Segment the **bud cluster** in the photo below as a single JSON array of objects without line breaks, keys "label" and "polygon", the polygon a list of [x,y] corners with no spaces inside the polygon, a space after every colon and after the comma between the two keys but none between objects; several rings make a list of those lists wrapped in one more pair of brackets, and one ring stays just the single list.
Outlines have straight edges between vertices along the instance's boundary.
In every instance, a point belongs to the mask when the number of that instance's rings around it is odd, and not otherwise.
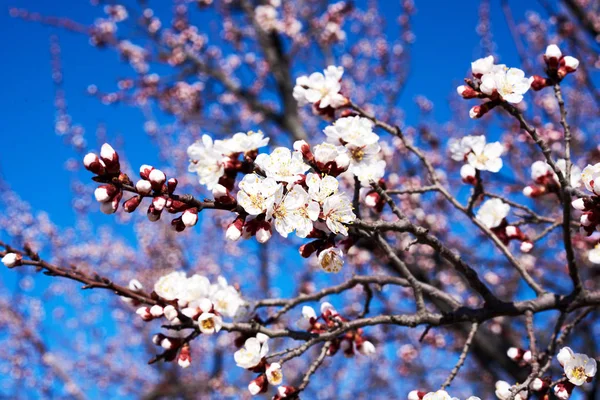
[{"label": "bud cluster", "polygon": [[[324,333],[335,329],[348,320],[339,314],[335,308],[328,302],[321,303],[320,312],[318,316],[313,308],[305,305],[302,309],[302,317],[298,322],[299,327],[306,330],[311,333],[318,334]],[[328,356],[332,356],[341,350],[345,356],[351,357],[357,353],[367,356],[371,356],[376,353],[376,349],[372,342],[365,338],[363,330],[359,328],[345,333],[341,336],[333,340],[328,352]]]},{"label": "bud cluster", "polygon": [[180,200],[174,193],[178,183],[175,178],[168,179],[163,171],[148,165],[141,165],[139,173],[141,179],[133,185],[128,176],[121,172],[118,153],[107,143],[102,146],[100,156],[89,152],[84,158],[84,167],[95,174],[94,180],[103,184],[96,189],[94,193],[95,198],[101,205],[101,211],[107,214],[115,213],[123,196],[123,187],[137,194],[122,203],[124,211],[130,213],[135,211],[141,203],[144,197],[152,197],[152,201],[148,208],[147,215],[149,220],[154,222],[160,219],[163,209],[172,214],[183,213],[178,217],[173,219],[170,224],[174,230],[181,232],[187,227],[194,226],[198,220],[198,208]]}]

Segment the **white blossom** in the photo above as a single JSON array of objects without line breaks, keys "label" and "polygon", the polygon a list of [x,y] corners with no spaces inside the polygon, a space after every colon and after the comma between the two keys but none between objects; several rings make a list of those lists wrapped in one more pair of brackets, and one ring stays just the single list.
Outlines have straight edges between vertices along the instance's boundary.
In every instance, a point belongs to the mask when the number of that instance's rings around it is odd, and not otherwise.
[{"label": "white blossom", "polygon": [[600,179],[600,163],[598,163],[594,165],[587,165],[583,170],[581,174],[581,179],[583,182],[586,189],[592,193],[597,194],[594,189],[594,183]]},{"label": "white blossom", "polygon": [[313,150],[313,154],[316,162],[326,165],[327,163],[334,162],[336,163],[337,167],[342,169],[348,166],[350,162],[350,159],[346,150],[343,146],[335,145],[327,142],[314,146]]},{"label": "white blossom", "polygon": [[288,149],[284,147],[278,147],[270,154],[259,154],[255,161],[255,164],[262,169],[268,178],[272,178],[279,182],[294,183],[310,168],[303,160],[302,154],[298,152],[292,152]]},{"label": "white blossom", "polygon": [[182,299],[187,288],[187,280],[185,272],[179,271],[174,271],[170,273],[159,278],[159,279],[154,286],[154,292],[163,299],[170,301],[177,299]]},{"label": "white blossom", "polygon": [[307,174],[305,182],[308,187],[308,194],[310,195],[311,199],[319,203],[323,203],[324,200],[338,191],[339,183],[337,179],[330,175],[326,175],[321,178],[319,174],[313,173]]},{"label": "white blossom", "polygon": [[235,318],[239,316],[246,304],[246,303],[237,289],[227,283],[227,281],[224,277],[219,276],[216,284],[211,285],[209,298],[213,304],[216,311],[217,311],[221,314],[230,318]]},{"label": "white blossom", "polygon": [[449,140],[449,149],[452,159],[456,161],[465,161],[468,154],[472,152],[474,147],[480,148],[485,147],[486,142],[486,138],[482,135],[478,136],[472,136],[468,135],[470,136],[465,136],[459,139],[453,138]]},{"label": "white blossom", "polygon": [[202,141],[198,141],[188,147],[187,152],[190,162],[188,170],[198,174],[200,184],[206,185],[210,191],[217,184],[219,180],[223,175],[225,162],[229,159],[222,152],[215,147],[216,144],[209,135],[202,135]]},{"label": "white blossom", "polygon": [[203,312],[198,318],[198,324],[200,331],[204,334],[211,334],[219,332],[222,327],[222,318],[214,313],[208,312]]},{"label": "white blossom", "polygon": [[248,338],[245,342],[244,347],[234,353],[234,359],[237,366],[246,369],[250,369],[258,365],[261,361],[268,353],[269,347],[267,342],[262,334],[257,334],[257,337]]},{"label": "white blossom", "polygon": [[477,141],[472,148],[472,151],[467,156],[467,160],[470,165],[479,170],[483,171],[498,172],[501,168],[503,164],[501,156],[504,151],[504,146],[498,142],[489,143],[485,144],[485,142]]},{"label": "white blossom", "polygon": [[245,153],[253,151],[265,146],[268,145],[270,138],[265,138],[263,132],[259,130],[260,131],[250,131],[246,133],[241,132],[234,134],[231,138],[224,141],[227,148],[231,153]]},{"label": "white blossom", "polygon": [[476,215],[476,219],[482,222],[486,227],[491,229],[497,227],[501,224],[503,219],[507,216],[510,210],[510,206],[499,199],[493,198],[485,201],[479,209]]},{"label": "white blossom", "polygon": [[492,95],[495,91],[500,95],[502,99],[510,103],[516,104],[522,101],[524,95],[529,89],[533,81],[533,77],[525,78],[525,73],[521,70],[517,68],[501,68],[483,75],[481,81],[480,90],[487,95]]},{"label": "white blossom", "polygon": [[283,380],[283,374],[281,365],[278,363],[271,363],[267,368],[265,372],[269,383],[276,386],[281,384]]},{"label": "white blossom", "polygon": [[316,72],[308,76],[301,76],[296,79],[296,84],[293,91],[293,95],[300,105],[313,104],[319,103],[319,108],[325,108],[329,106],[337,108],[345,104],[347,100],[344,96],[339,93],[341,89],[341,85],[340,81],[344,71],[342,67],[338,67],[331,65],[326,68],[323,74]]},{"label": "white blossom", "polygon": [[270,5],[260,5],[255,7],[254,16],[257,23],[264,31],[269,32],[275,30],[277,27],[278,23],[277,19],[278,15],[276,8]]},{"label": "white blossom", "polygon": [[313,221],[317,220],[320,212],[320,208],[317,202],[310,200],[310,196],[303,187],[296,185],[284,196],[283,186],[280,186],[273,198],[273,202],[269,204],[266,216],[268,220],[273,219],[275,228],[283,237],[287,237],[287,235],[295,230],[298,237],[305,237],[313,230]]},{"label": "white blossom", "polygon": [[323,204],[323,214],[327,226],[331,232],[341,234],[347,237],[348,233],[347,227],[344,224],[350,224],[356,219],[356,215],[354,214],[351,201],[346,194],[339,193],[331,196],[326,199]]},{"label": "white blossom", "polygon": [[577,386],[581,386],[589,379],[593,378],[597,371],[597,363],[595,359],[591,358],[584,354],[579,353],[575,353],[568,347],[563,347],[557,356],[558,361],[564,368],[565,374],[568,380],[573,384]]},{"label": "white blossom", "polygon": [[330,143],[337,144],[349,145],[355,148],[362,148],[369,145],[375,144],[379,141],[379,136],[373,132],[373,122],[369,119],[358,116],[352,116],[337,119],[334,124],[325,128],[324,131]]},{"label": "white blossom", "polygon": [[473,75],[478,76],[491,72],[494,66],[494,57],[491,55],[484,58],[477,59],[477,60],[471,63],[471,68]]},{"label": "white blossom", "polygon": [[242,206],[247,213],[251,215],[258,215],[266,212],[271,199],[281,187],[273,178],[262,178],[255,174],[246,174],[239,184],[239,190],[237,194],[237,200],[240,206]]},{"label": "white blossom", "polygon": [[369,187],[372,182],[378,182],[385,174],[386,163],[385,160],[378,160],[360,164],[351,167],[349,171],[355,174],[358,179],[363,187]]}]

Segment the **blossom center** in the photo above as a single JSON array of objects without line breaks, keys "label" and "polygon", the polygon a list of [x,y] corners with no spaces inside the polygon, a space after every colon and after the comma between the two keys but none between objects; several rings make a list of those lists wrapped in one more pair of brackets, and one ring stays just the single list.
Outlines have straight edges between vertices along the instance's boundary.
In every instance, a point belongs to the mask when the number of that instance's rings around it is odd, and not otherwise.
[{"label": "blossom center", "polygon": [[580,366],[573,368],[572,373],[573,377],[579,380],[580,379],[585,379],[586,377],[585,369],[583,366]]},{"label": "blossom center", "polygon": [[211,318],[201,321],[201,325],[203,329],[213,329],[215,326],[214,322],[212,318]]}]

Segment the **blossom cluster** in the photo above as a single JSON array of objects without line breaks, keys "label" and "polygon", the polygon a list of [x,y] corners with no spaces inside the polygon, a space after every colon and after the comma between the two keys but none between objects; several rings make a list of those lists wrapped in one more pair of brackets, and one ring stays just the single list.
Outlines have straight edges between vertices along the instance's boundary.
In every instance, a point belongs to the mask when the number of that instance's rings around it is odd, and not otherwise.
[{"label": "blossom cluster", "polygon": [[469,113],[472,119],[480,118],[502,101],[514,104],[519,104],[523,99],[523,95],[530,89],[534,77],[526,78],[524,72],[517,68],[509,68],[502,64],[495,64],[493,55],[477,60],[471,63],[471,69],[474,80],[466,80],[467,85],[462,85],[457,88],[457,93],[465,99],[480,98],[487,98],[489,101],[473,107]]},{"label": "blossom cluster", "polygon": [[[229,190],[232,190],[238,172],[248,172],[249,164],[253,162],[258,154],[258,149],[265,146],[269,143],[269,138],[265,138],[261,131],[256,132],[251,131],[246,133],[236,133],[230,138],[223,140],[214,140],[208,135],[203,135],[201,140],[188,147],[187,153],[190,160],[189,171],[198,174],[200,184],[205,185],[209,190],[213,190],[217,185],[221,185]],[[239,160],[242,155],[244,160]]]},{"label": "blossom cluster", "polygon": [[[571,202],[572,207],[581,212],[580,219],[580,226],[588,236],[592,235],[600,225],[600,196],[596,187],[595,182],[600,179],[600,163],[593,165],[587,165],[580,174],[580,178],[585,188],[593,195],[580,197]],[[593,263],[600,264],[600,242],[588,253],[588,259]]]},{"label": "blossom cluster", "polygon": [[[356,177],[363,187],[383,179],[386,164],[382,157],[379,137],[373,130],[373,122],[366,118],[355,116],[341,117],[323,130],[328,141],[311,147],[306,141],[295,141],[293,151],[285,147],[278,147],[269,153],[258,154],[258,148],[265,146],[269,140],[260,133],[236,134],[231,139],[213,141],[208,135],[204,135],[201,142],[194,143],[187,149],[190,160],[190,171],[198,173],[200,182],[212,190],[216,205],[228,206],[239,214],[226,230],[226,237],[230,240],[254,237],[262,244],[272,237],[273,228],[284,238],[294,232],[299,238],[310,238],[315,240],[301,247],[300,252],[306,258],[316,252],[321,266],[327,272],[338,272],[343,264],[343,253],[335,244],[336,235],[348,236],[348,226],[356,219],[350,197],[339,190],[338,176],[345,172]],[[238,172],[244,174],[237,187],[237,193],[231,195]],[[239,158],[240,154],[245,158],[242,162]]]},{"label": "blossom cluster", "polygon": [[342,67],[330,65],[325,69],[323,73],[315,72],[308,76],[301,76],[296,79],[296,84],[293,90],[293,96],[300,105],[312,104],[315,113],[333,117],[334,110],[346,104],[348,100],[340,93],[341,89],[341,79],[344,71]]},{"label": "blossom cluster", "polygon": [[509,224],[506,218],[510,211],[510,205],[498,198],[494,198],[485,201],[478,210],[476,214],[476,219],[489,229],[506,245],[512,240],[516,240],[521,242],[520,247],[521,251],[528,252],[533,248],[533,242],[520,230],[518,226]]},{"label": "blossom cluster", "polygon": [[198,208],[181,201],[174,193],[178,182],[174,177],[167,180],[165,173],[149,165],[142,165],[139,172],[140,178],[134,185],[128,176],[120,170],[119,155],[109,144],[105,143],[101,148],[100,157],[94,153],[88,153],[84,158],[84,167],[97,175],[92,179],[103,184],[94,191],[95,199],[99,202],[101,211],[107,214],[115,213],[123,196],[123,189],[127,188],[137,194],[122,203],[124,211],[130,213],[136,210],[141,203],[144,197],[152,197],[152,201],[147,210],[147,216],[150,221],[154,222],[159,220],[164,209],[171,214],[182,213],[179,217],[175,218],[171,221],[172,228],[177,231],[182,231],[187,227],[195,226],[198,220]]},{"label": "blossom cluster", "polygon": [[[340,315],[334,307],[329,302],[323,302],[320,307],[320,312],[319,316],[311,306],[304,306],[302,309],[302,317],[297,324],[300,328],[306,330],[311,333],[318,334],[324,333],[347,321],[347,319]],[[332,341],[331,345],[328,350],[329,357],[336,354],[338,350],[341,350],[345,356],[350,357],[357,353],[367,356],[371,356],[376,353],[376,349],[372,342],[366,339],[362,329],[348,332],[342,336]]]},{"label": "blossom cluster", "polygon": [[269,351],[268,336],[259,333],[254,337],[250,337],[245,340],[243,346],[234,353],[234,359],[238,367],[246,369],[259,374],[256,378],[253,379],[248,386],[249,392],[253,395],[264,393],[268,390],[269,384],[275,386],[279,386],[277,397],[285,397],[292,394],[296,389],[289,386],[281,386],[284,377],[281,364],[276,362],[268,363],[266,358]]},{"label": "blossom cluster", "polygon": [[501,169],[503,164],[501,157],[504,151],[504,146],[498,142],[487,143],[484,135],[478,136],[465,136],[459,139],[451,139],[449,142],[449,149],[451,154],[451,158],[456,161],[466,161],[467,163],[461,168],[460,173],[464,182],[472,184],[476,183],[476,171],[489,171],[495,173]]},{"label": "blossom cluster", "polygon": [[[153,294],[158,300],[158,304],[150,307],[144,306],[137,309],[136,313],[145,321],[150,321],[164,317],[168,322],[171,329],[164,333],[160,333],[154,336],[153,342],[166,350],[161,356],[166,360],[174,360],[177,356],[179,365],[184,368],[188,367],[192,361],[185,337],[190,334],[190,329],[197,328],[203,334],[210,335],[219,332],[223,325],[223,317],[234,319],[244,315],[247,304],[236,288],[228,284],[224,277],[219,276],[216,283],[211,283],[207,277],[197,274],[187,277],[185,272],[175,271],[161,277],[155,284]],[[129,285],[131,290],[138,291],[143,289],[142,285],[136,280],[132,280]]]}]

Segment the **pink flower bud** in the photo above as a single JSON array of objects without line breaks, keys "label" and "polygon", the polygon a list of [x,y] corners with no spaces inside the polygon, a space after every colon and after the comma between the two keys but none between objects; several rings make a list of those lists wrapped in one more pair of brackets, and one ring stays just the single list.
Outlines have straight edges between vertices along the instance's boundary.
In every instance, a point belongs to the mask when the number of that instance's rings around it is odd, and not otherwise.
[{"label": "pink flower bud", "polygon": [[86,169],[98,175],[104,175],[106,171],[104,162],[94,153],[88,153],[84,158],[83,162]]},{"label": "pink flower bud", "polygon": [[161,211],[157,211],[152,204],[148,207],[147,217],[151,222],[155,222],[159,220],[161,215]]},{"label": "pink flower bud", "polygon": [[94,194],[97,201],[103,203],[112,201],[113,197],[120,191],[113,185],[103,185],[95,189]]},{"label": "pink flower bud", "polygon": [[181,217],[177,217],[171,221],[171,227],[174,231],[179,232],[181,232],[185,230],[186,226],[183,222]]},{"label": "pink flower bud", "polygon": [[160,334],[155,334],[152,338],[152,342],[157,346],[161,344],[162,340],[164,340],[165,336],[164,335],[159,333]]},{"label": "pink flower bud", "polygon": [[561,400],[568,400],[571,394],[569,390],[568,391],[568,387],[569,386],[564,383],[559,383],[554,386],[554,393],[557,398]]},{"label": "pink flower bud", "polygon": [[373,191],[368,194],[365,198],[365,204],[369,207],[373,208],[376,207],[379,202],[380,198],[380,196],[378,193]]},{"label": "pink flower bud", "polygon": [[162,171],[157,169],[153,169],[149,174],[148,179],[151,183],[153,189],[157,191],[161,191],[163,185],[166,181],[166,176]]},{"label": "pink flower bud", "polygon": [[271,238],[272,234],[271,229],[271,225],[267,222],[262,223],[256,232],[256,238],[259,243],[265,243]]},{"label": "pink flower bud", "polygon": [[557,61],[562,57],[562,53],[559,47],[555,44],[550,44],[552,45],[547,46],[547,48],[544,56],[547,62],[553,59]]},{"label": "pink flower bud", "polygon": [[191,227],[195,225],[197,225],[196,224],[198,220],[198,212],[197,208],[191,208],[184,211],[181,217],[183,224],[187,227]]},{"label": "pink flower bud", "polygon": [[376,354],[376,349],[374,345],[369,341],[364,341],[358,346],[357,347],[358,352],[363,355],[367,356],[371,356],[375,354]]},{"label": "pink flower bud", "polygon": [[190,366],[191,364],[191,357],[189,345],[185,344],[187,345],[182,346],[178,358],[178,363],[181,368],[186,368]]},{"label": "pink flower bud", "polygon": [[416,390],[412,390],[408,395],[408,400],[420,400],[424,397],[426,393],[421,391]]},{"label": "pink flower bud", "polygon": [[239,240],[243,232],[244,220],[242,217],[237,217],[229,226],[226,232],[226,237],[228,240],[235,241]]},{"label": "pink flower bud", "polygon": [[457,93],[465,99],[470,99],[478,97],[478,93],[472,88],[468,86],[464,85],[462,85],[457,87]]},{"label": "pink flower bud", "polygon": [[139,173],[140,177],[144,180],[148,180],[150,172],[154,169],[152,166],[148,165],[142,165],[140,168]]},{"label": "pink flower bud", "polygon": [[141,196],[135,196],[127,200],[123,205],[123,207],[124,211],[130,213],[136,210],[139,205],[140,205],[142,198]]},{"label": "pink flower bud", "polygon": [[578,198],[571,203],[572,207],[578,210],[582,211],[586,209],[585,205],[584,200],[583,198]]},{"label": "pink flower bud", "polygon": [[579,65],[579,61],[578,59],[571,56],[565,56],[563,59],[564,65],[566,68],[568,73],[572,73],[572,72],[576,71]]},{"label": "pink flower bud", "polygon": [[581,225],[584,226],[589,226],[593,223],[592,222],[590,219],[588,213],[581,215],[580,220]]},{"label": "pink flower bud", "polygon": [[156,318],[161,317],[163,314],[163,307],[162,307],[158,305],[155,305],[151,307],[149,311],[152,316]]},{"label": "pink flower bud", "polygon": [[348,153],[344,152],[344,153],[339,154],[335,159],[336,166],[339,171],[343,171],[347,169],[349,166],[351,161],[349,156]]},{"label": "pink flower bud", "polygon": [[549,83],[547,79],[543,77],[538,75],[534,75],[533,78],[534,78],[531,84],[531,88],[536,91],[538,91],[548,86]]},{"label": "pink flower bud", "polygon": [[510,347],[507,351],[507,355],[510,359],[514,361],[518,361],[521,359],[522,355],[522,350],[518,348],[514,347]]},{"label": "pink flower bud", "polygon": [[268,383],[264,374],[262,374],[258,376],[258,377],[251,381],[249,385],[248,384],[248,389],[252,396],[253,395],[257,395],[257,394],[266,392],[268,388]]},{"label": "pink flower bud", "polygon": [[164,208],[166,204],[167,199],[161,196],[156,196],[158,197],[154,197],[152,204],[153,205],[155,210],[161,212]]},{"label": "pink flower bud", "polygon": [[526,361],[524,362],[529,363],[532,359],[532,352],[529,350],[528,350],[523,353],[523,361]]},{"label": "pink flower bud", "polygon": [[166,337],[160,341],[160,346],[165,349],[168,350],[170,350],[174,348],[175,347],[175,343],[173,343],[173,341]]},{"label": "pink flower bud", "polygon": [[116,195],[112,200],[113,201],[105,202],[100,204],[100,209],[103,213],[107,214],[111,214],[116,212],[118,208],[120,200],[121,200],[122,196],[122,192],[119,191]]},{"label": "pink flower bud", "polygon": [[167,182],[167,190],[169,194],[173,194],[177,186],[178,182],[176,178],[170,178]]},{"label": "pink flower bud", "polygon": [[282,385],[277,388],[278,392],[278,395],[283,398],[285,398],[292,395],[297,392],[296,388],[289,386]]},{"label": "pink flower bud", "polygon": [[461,167],[460,172],[461,177],[463,182],[473,185],[476,183],[476,171],[474,167],[469,164],[466,164]]},{"label": "pink flower bud", "polygon": [[149,195],[152,190],[152,184],[147,180],[142,179],[142,180],[137,181],[136,185],[135,186],[138,193],[142,195]]},{"label": "pink flower bud", "polygon": [[178,317],[178,313],[177,309],[174,306],[170,305],[166,305],[168,306],[164,307],[163,312],[164,316],[170,321]]},{"label": "pink flower bud", "polygon": [[2,262],[6,267],[11,268],[22,265],[22,256],[21,254],[13,253],[8,253],[2,258]]},{"label": "pink flower bud", "polygon": [[101,148],[100,156],[105,165],[106,171],[112,174],[116,174],[120,172],[120,166],[118,154],[116,152],[108,143],[104,143]]},{"label": "pink flower bud", "polygon": [[530,385],[531,389],[534,391],[538,392],[543,390],[547,388],[547,383],[543,380],[539,378],[535,378]]},{"label": "pink flower bud", "polygon": [[149,321],[153,319],[152,315],[148,307],[141,307],[136,310],[136,314],[137,314],[145,321]]}]

